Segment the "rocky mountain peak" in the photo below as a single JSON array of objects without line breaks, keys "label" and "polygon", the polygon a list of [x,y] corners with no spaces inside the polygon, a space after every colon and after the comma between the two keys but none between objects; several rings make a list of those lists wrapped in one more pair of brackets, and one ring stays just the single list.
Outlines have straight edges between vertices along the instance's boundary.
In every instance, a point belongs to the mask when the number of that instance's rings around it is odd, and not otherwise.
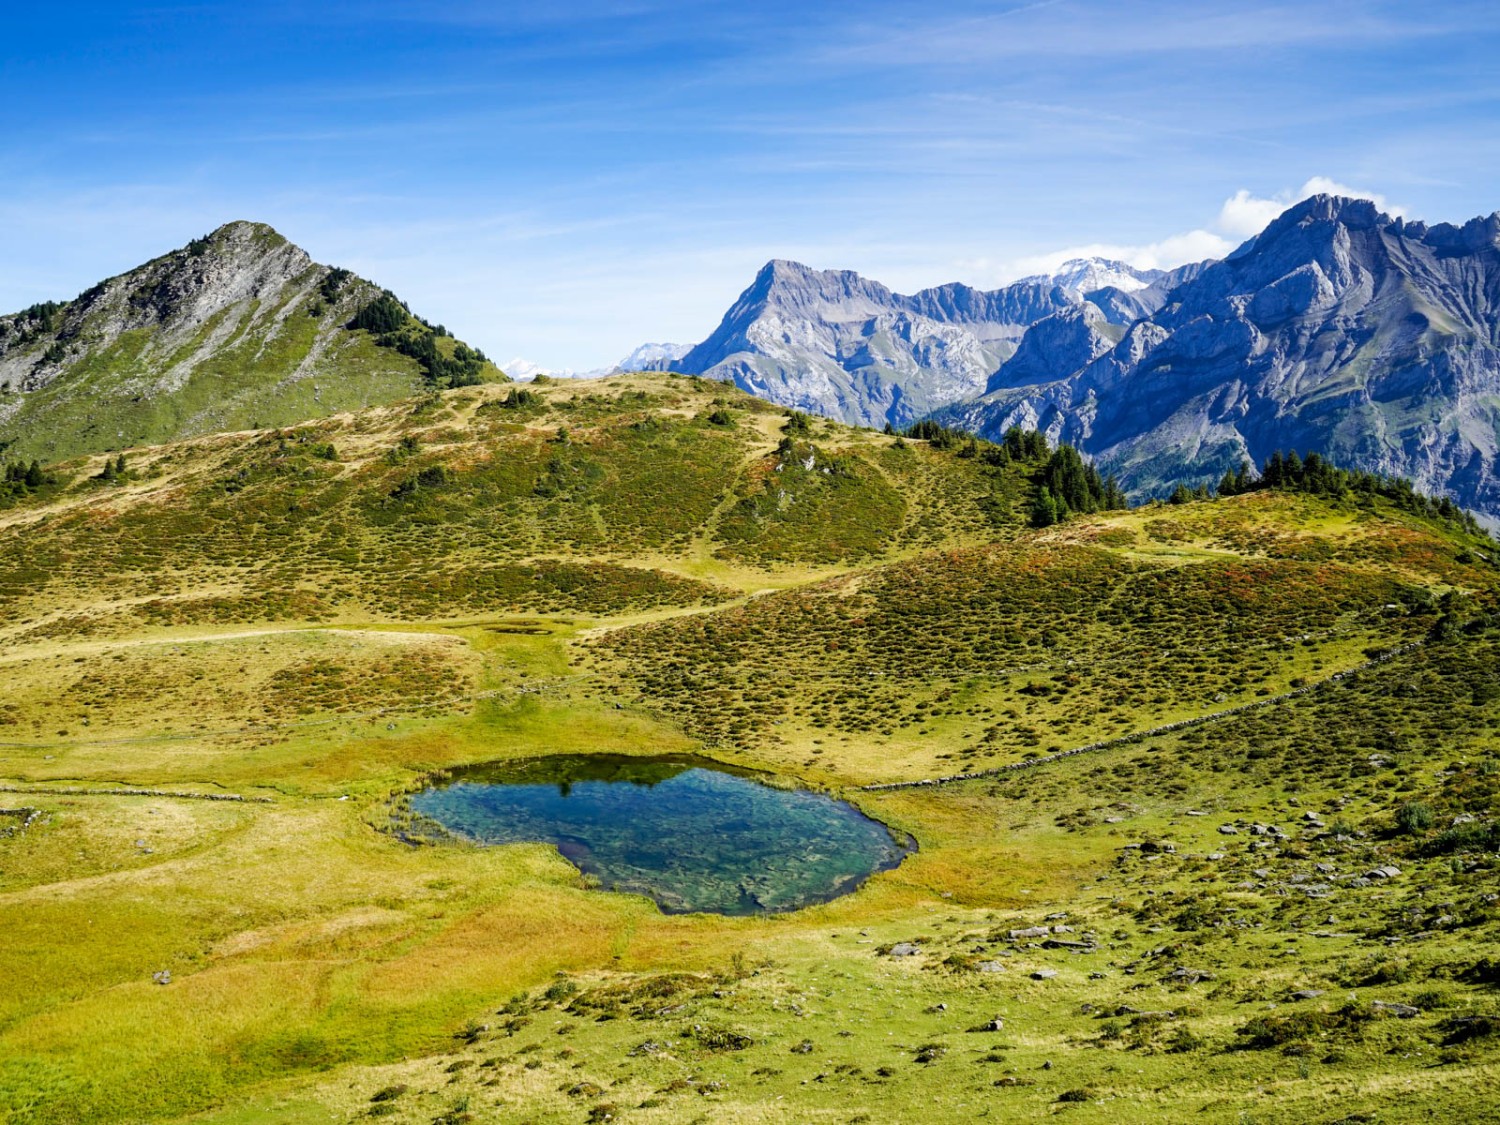
[{"label": "rocky mountain peak", "polygon": [[1209,483],[1244,459],[1258,463],[1277,448],[1317,452],[1341,464],[1413,480],[1422,491],[1451,497],[1490,519],[1500,520],[1500,308],[1500,215],[1432,227],[1391,217],[1368,200],[1323,195],[1296,203],[1232,255],[1174,286],[1165,305],[1133,323],[1116,345],[1101,353],[1098,335],[1064,316],[1034,326],[978,405],[950,407],[942,419],[994,436],[1015,419],[1044,419],[1057,436],[1081,447],[1136,490],[1159,495],[1179,483]]},{"label": "rocky mountain peak", "polygon": [[1337,227],[1350,231],[1368,231],[1383,227],[1400,227],[1400,221],[1381,211],[1372,200],[1319,194],[1311,196],[1291,206],[1274,220],[1258,235],[1245,243],[1229,256],[1229,260],[1237,260],[1257,251],[1263,251],[1288,238],[1303,240],[1310,236],[1325,238]]},{"label": "rocky mountain peak", "polygon": [[265,223],[236,220],[121,275],[100,282],[68,302],[44,302],[11,316],[0,316],[0,446],[48,460],[219,430],[283,424],[414,394],[446,363],[480,367],[485,360],[466,347],[456,361],[435,348],[419,349],[414,338],[432,331],[413,320],[410,340],[388,333],[384,341],[350,327],[357,313],[381,296],[382,290],[348,272],[315,263],[308,254]]},{"label": "rocky mountain peak", "polygon": [[890,303],[892,295],[887,288],[850,270],[817,270],[798,262],[774,258],[758,272],[754,281],[737,302],[736,308],[746,309],[753,306],[766,305],[839,319],[872,315]]},{"label": "rocky mountain peak", "polygon": [[1071,292],[1083,295],[1109,287],[1122,292],[1135,292],[1148,287],[1165,274],[1159,270],[1139,270],[1122,261],[1095,257],[1069,259],[1048,274],[1034,276],[1022,280],[1034,283],[1049,282]]},{"label": "rocky mountain peak", "polygon": [[1411,237],[1420,239],[1439,253],[1445,255],[1464,255],[1491,248],[1500,248],[1500,211],[1490,215],[1473,218],[1460,226],[1444,223],[1428,227],[1420,223],[1410,223],[1406,225],[1406,233]]}]

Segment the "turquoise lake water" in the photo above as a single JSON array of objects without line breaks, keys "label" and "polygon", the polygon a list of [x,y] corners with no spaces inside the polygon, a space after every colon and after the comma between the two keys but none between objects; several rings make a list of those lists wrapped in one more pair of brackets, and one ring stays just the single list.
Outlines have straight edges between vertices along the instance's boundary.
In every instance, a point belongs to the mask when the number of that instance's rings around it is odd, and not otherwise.
[{"label": "turquoise lake water", "polygon": [[553,757],[469,767],[411,798],[411,808],[459,835],[487,844],[543,842],[555,845],[564,857],[607,889],[649,895],[668,913],[701,912],[740,915],[793,910],[852,892],[872,873],[897,866],[914,845],[846,802],[807,790],[778,788],[700,758],[589,755]]}]

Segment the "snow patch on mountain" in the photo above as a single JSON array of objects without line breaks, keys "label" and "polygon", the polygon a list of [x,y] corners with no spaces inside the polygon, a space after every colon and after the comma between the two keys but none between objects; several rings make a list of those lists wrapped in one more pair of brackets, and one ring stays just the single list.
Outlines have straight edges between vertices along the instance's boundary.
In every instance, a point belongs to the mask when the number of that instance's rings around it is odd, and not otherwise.
[{"label": "snow patch on mountain", "polygon": [[513,379],[519,381],[531,381],[540,376],[562,379],[588,379],[599,378],[613,373],[614,368],[602,368],[585,371],[579,371],[568,368],[550,368],[522,357],[515,357],[500,366],[502,370]]},{"label": "snow patch on mountain", "polygon": [[1101,289],[1112,288],[1125,292],[1135,292],[1149,287],[1163,276],[1163,270],[1138,270],[1123,261],[1101,258],[1075,258],[1065,262],[1052,272],[1023,278],[1021,283],[1039,284],[1048,282],[1081,296]]},{"label": "snow patch on mountain", "polygon": [[693,346],[689,344],[665,343],[645,343],[636,348],[616,365],[615,370],[622,372],[633,372],[649,370],[663,370],[669,368],[670,364],[686,355]]}]

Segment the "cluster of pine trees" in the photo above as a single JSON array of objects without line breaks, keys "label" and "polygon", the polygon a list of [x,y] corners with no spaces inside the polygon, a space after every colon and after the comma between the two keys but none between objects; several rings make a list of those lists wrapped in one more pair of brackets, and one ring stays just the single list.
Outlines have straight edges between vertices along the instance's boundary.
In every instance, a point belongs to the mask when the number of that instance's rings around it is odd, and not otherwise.
[{"label": "cluster of pine trees", "polygon": [[121,453],[115,458],[106,460],[102,471],[93,478],[106,483],[116,483],[129,478],[125,454]]},{"label": "cluster of pine trees", "polygon": [[0,485],[0,500],[9,500],[22,498],[35,492],[49,482],[38,461],[33,460],[28,466],[19,460],[6,465]]},{"label": "cluster of pine trees", "polygon": [[53,301],[47,301],[34,304],[4,320],[0,320],[0,340],[16,348],[24,347],[44,335],[52,332],[60,325],[66,305]]},{"label": "cluster of pine trees", "polygon": [[[1447,497],[1436,498],[1417,492],[1411,481],[1363,471],[1338,468],[1314,451],[1303,458],[1294,450],[1287,455],[1278,450],[1267,458],[1258,475],[1253,475],[1249,461],[1242,461],[1238,469],[1226,471],[1218,486],[1218,496],[1229,496],[1267,489],[1294,491],[1330,497],[1383,497],[1402,509],[1424,517],[1452,523],[1474,534],[1481,534],[1481,528],[1472,515]],[[1180,485],[1172,497],[1172,502],[1179,503],[1198,496]]]},{"label": "cluster of pine trees", "polygon": [[1071,514],[1128,508],[1128,501],[1113,475],[1101,477],[1094,465],[1085,462],[1074,446],[1063,444],[1053,452],[1042,469],[1031,518],[1032,526],[1045,527],[1063,521]]},{"label": "cluster of pine trees", "polygon": [[[1027,463],[1045,459],[1052,451],[1044,434],[1012,426],[998,444],[982,440],[966,430],[947,427],[930,420],[920,420],[901,432],[900,437],[924,440],[936,449],[955,452],[957,456],[978,459],[987,464],[999,467],[1016,462]],[[887,434],[897,433],[889,424],[884,428]]]},{"label": "cluster of pine trees", "polygon": [[1000,467],[1016,464],[1034,466],[1031,475],[1038,488],[1031,511],[1031,524],[1042,528],[1065,520],[1069,515],[1127,508],[1129,501],[1113,476],[1102,477],[1093,465],[1085,461],[1077,449],[1065,443],[1053,450],[1044,433],[1015,426],[1008,429],[999,443],[986,442],[965,431],[942,426],[928,419],[913,424],[903,436],[929,441],[935,448],[954,451],[958,457],[976,457],[991,466]]},{"label": "cluster of pine trees", "polygon": [[456,341],[451,356],[445,355],[437,346],[437,337],[448,335],[444,327],[432,325],[410,313],[409,309],[387,290],[362,308],[347,326],[352,329],[370,331],[378,345],[394,350],[415,360],[422,368],[426,382],[431,386],[451,388],[474,385],[482,382],[482,371],[487,359],[482,352]]},{"label": "cluster of pine trees", "polygon": [[[985,441],[968,432],[923,419],[905,430],[901,436],[928,441],[932,446],[999,467],[1017,463],[1033,467],[1029,474],[1036,487],[1031,512],[1032,526],[1045,527],[1064,521],[1072,514],[1129,508],[1129,501],[1113,476],[1103,476],[1067,443],[1052,449],[1044,433],[1012,426],[998,444]],[[1277,451],[1269,456],[1257,474],[1248,460],[1225,472],[1215,493],[1206,484],[1194,488],[1180,483],[1169,497],[1169,503],[1179,504],[1270,489],[1287,490],[1332,497],[1382,497],[1413,514],[1450,523],[1474,534],[1483,534],[1474,516],[1446,497],[1434,498],[1417,492],[1410,480],[1337,467],[1315,452],[1302,457],[1295,450],[1288,454]]]}]

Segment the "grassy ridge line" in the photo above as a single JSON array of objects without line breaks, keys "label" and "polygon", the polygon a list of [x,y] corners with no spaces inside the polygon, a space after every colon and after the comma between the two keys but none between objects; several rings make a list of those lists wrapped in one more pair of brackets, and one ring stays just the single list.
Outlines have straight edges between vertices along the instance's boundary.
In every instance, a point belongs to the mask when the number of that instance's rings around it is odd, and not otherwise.
[{"label": "grassy ridge line", "polygon": [[1333,674],[1320,681],[1274,696],[1184,720],[1180,720],[1123,736],[1099,741],[1029,760],[1007,764],[985,770],[912,781],[872,784],[855,787],[856,791],[884,791],[917,788],[981,779],[1051,763],[1059,760],[1116,746],[1133,744],[1157,736],[1191,728],[1243,713],[1280,704],[1342,680],[1347,677],[1375,667],[1421,647],[1428,641],[1420,640],[1399,646],[1357,666]]}]

